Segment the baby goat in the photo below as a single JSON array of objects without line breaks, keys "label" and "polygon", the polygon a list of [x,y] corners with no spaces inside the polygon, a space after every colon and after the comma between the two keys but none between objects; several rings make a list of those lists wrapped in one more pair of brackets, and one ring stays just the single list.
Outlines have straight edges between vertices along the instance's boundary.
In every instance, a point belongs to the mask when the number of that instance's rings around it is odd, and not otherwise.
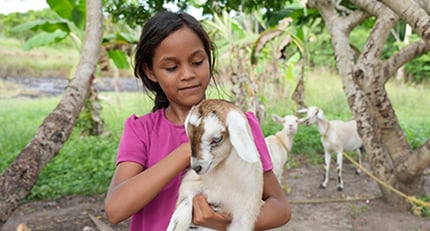
[{"label": "baby goat", "polygon": [[276,122],[282,124],[283,128],[282,130],[277,132],[273,135],[267,136],[265,139],[267,145],[270,153],[273,165],[273,171],[277,178],[280,184],[283,185],[282,181],[284,168],[286,163],[288,159],[288,155],[291,149],[295,135],[297,131],[298,127],[298,118],[293,115],[288,115],[283,118],[275,114],[272,114],[272,119]]},{"label": "baby goat", "polygon": [[233,104],[223,100],[213,100],[205,100],[191,109],[185,121],[185,126],[191,145],[192,154],[191,161],[191,168],[184,176],[180,186],[176,209],[173,214],[167,230],[212,230],[200,227],[195,227],[192,223],[192,199],[196,194],[203,193],[211,205],[215,205],[217,210],[232,214],[232,221],[227,230],[252,231],[262,205],[263,171],[260,156],[254,142],[253,136],[246,117],[240,109]]},{"label": "baby goat", "polygon": [[[357,151],[358,161],[361,166],[361,153],[362,141],[357,132],[357,126],[355,120],[344,121],[336,120],[329,121],[325,118],[322,110],[314,106],[310,106],[309,108],[300,110],[297,112],[302,113],[307,112],[307,117],[299,119],[299,123],[303,123],[307,125],[317,124],[318,130],[321,135],[321,142],[323,146],[325,155],[325,172],[322,183],[320,185],[321,188],[326,188],[328,182],[331,157],[332,152],[337,152],[337,166],[338,184],[337,189],[342,192],[343,188],[342,170],[343,156],[343,152]],[[360,169],[356,168],[356,174],[360,174]]]}]

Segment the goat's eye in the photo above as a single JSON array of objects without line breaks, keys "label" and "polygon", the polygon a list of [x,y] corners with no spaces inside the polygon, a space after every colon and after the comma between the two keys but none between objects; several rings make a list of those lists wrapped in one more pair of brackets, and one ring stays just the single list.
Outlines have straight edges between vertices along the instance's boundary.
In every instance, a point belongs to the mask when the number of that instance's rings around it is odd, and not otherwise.
[{"label": "goat's eye", "polygon": [[211,142],[210,144],[211,146],[215,146],[221,142],[223,138],[222,136],[218,137],[214,137]]}]

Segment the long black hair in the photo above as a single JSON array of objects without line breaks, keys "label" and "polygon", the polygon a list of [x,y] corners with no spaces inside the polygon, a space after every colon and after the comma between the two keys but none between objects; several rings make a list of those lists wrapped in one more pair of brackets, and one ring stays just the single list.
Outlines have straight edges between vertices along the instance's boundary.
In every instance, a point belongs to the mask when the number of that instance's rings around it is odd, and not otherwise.
[{"label": "long black hair", "polygon": [[135,77],[141,80],[146,89],[155,96],[154,101],[154,106],[152,111],[162,108],[168,107],[169,103],[167,97],[161,88],[158,82],[154,82],[148,78],[142,66],[146,64],[150,70],[153,68],[153,58],[155,50],[164,39],[170,34],[186,26],[192,30],[202,41],[205,51],[209,58],[211,80],[215,81],[213,77],[215,61],[215,46],[202,26],[199,21],[189,14],[182,12],[177,13],[169,12],[162,12],[155,15],[147,21],[142,30],[140,38],[136,48],[134,72]]}]

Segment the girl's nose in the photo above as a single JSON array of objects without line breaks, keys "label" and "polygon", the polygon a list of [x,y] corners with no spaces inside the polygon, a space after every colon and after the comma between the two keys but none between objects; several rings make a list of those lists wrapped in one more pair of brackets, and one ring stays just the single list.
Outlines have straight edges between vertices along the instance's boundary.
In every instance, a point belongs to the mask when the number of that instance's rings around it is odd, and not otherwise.
[{"label": "girl's nose", "polygon": [[184,65],[182,71],[181,76],[181,80],[187,80],[189,79],[194,78],[195,75],[193,69],[190,65]]}]

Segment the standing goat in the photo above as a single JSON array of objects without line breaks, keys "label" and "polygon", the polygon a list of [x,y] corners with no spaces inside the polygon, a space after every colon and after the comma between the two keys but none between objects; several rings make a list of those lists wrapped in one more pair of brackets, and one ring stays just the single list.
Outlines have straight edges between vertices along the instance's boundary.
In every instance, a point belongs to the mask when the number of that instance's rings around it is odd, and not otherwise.
[{"label": "standing goat", "polygon": [[190,230],[212,230],[207,228],[195,227],[192,223],[192,200],[195,195],[203,193],[210,204],[215,206],[216,210],[224,211],[232,215],[232,221],[227,230],[240,231],[249,231],[253,230],[255,222],[262,206],[263,170],[259,154],[254,142],[253,136],[246,117],[238,107],[224,100],[205,100],[190,110],[185,122],[185,126],[191,145],[192,154],[191,161],[191,169],[185,174],[181,183],[176,209],[173,214],[167,231],[175,230],[179,231]]},{"label": "standing goat", "polygon": [[[299,123],[303,123],[307,125],[317,124],[318,130],[321,135],[321,142],[324,148],[325,160],[325,172],[322,183],[320,185],[321,188],[326,188],[328,182],[331,157],[332,152],[337,152],[337,166],[338,184],[337,189],[342,192],[343,188],[342,170],[343,156],[343,152],[357,151],[358,161],[361,166],[361,153],[362,141],[357,132],[357,125],[355,120],[344,121],[338,120],[334,120],[328,121],[324,116],[323,112],[320,108],[313,106],[308,107],[310,108],[298,110],[299,113],[307,113],[307,117],[299,119]],[[356,174],[360,174],[360,169],[356,168]]]},{"label": "standing goat", "polygon": [[297,131],[298,127],[298,118],[293,115],[288,115],[283,118],[275,114],[272,114],[272,119],[283,126],[282,130],[277,132],[273,135],[267,136],[265,140],[269,150],[273,165],[273,171],[277,178],[280,184],[283,185],[282,178],[283,180],[283,173],[285,165],[288,159],[288,155],[291,149],[295,135]]}]

